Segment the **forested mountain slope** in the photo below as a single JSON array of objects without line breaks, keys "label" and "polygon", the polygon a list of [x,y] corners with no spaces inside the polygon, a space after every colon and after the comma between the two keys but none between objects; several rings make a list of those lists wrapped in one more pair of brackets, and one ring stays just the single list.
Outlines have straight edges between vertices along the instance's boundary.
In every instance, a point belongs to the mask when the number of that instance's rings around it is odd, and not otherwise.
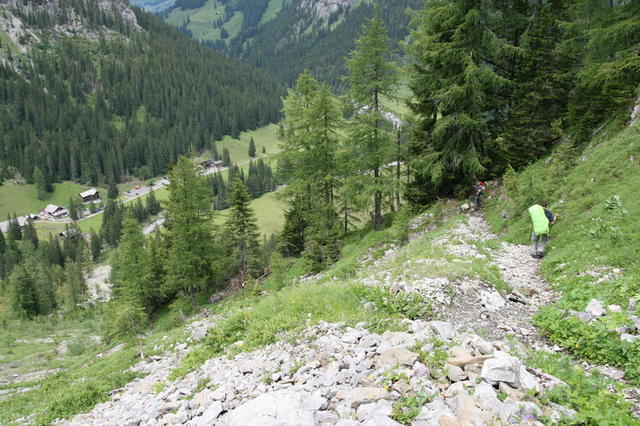
[{"label": "forested mountain slope", "polygon": [[0,166],[2,177],[17,169],[29,183],[37,167],[49,181],[72,180],[93,185],[111,179],[119,181],[131,173],[143,178],[165,173],[168,165],[191,146],[200,149],[226,134],[238,135],[241,130],[254,128],[277,120],[280,101],[276,85],[263,75],[191,40],[150,14],[127,6],[124,1],[104,3],[93,0],[63,0],[49,3],[2,2],[0,10],[0,122]]},{"label": "forested mountain slope", "polygon": [[[163,18],[194,38],[269,72],[290,86],[304,69],[310,69],[316,77],[337,87],[341,82],[340,77],[345,74],[344,57],[354,46],[354,42],[367,18],[372,16],[373,2],[360,0],[324,0],[320,1],[298,0],[204,0],[190,1],[180,0],[161,13]],[[387,0],[378,2],[382,11],[382,15],[396,53],[402,52],[397,42],[405,39],[408,34],[411,9],[415,10],[422,6],[422,0]],[[155,2],[137,0],[133,2],[151,10],[157,11]]]}]

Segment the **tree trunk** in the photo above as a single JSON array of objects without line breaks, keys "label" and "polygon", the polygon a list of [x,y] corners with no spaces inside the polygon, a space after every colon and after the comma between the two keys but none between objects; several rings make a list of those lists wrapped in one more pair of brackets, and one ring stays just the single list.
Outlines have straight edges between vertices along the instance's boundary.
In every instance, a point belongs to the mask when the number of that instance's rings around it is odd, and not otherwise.
[{"label": "tree trunk", "polygon": [[396,193],[396,204],[399,212],[401,206],[400,195],[401,176],[400,161],[400,144],[401,140],[400,136],[400,127],[398,124],[397,131],[397,156],[396,160],[397,164],[396,173],[397,184]]}]

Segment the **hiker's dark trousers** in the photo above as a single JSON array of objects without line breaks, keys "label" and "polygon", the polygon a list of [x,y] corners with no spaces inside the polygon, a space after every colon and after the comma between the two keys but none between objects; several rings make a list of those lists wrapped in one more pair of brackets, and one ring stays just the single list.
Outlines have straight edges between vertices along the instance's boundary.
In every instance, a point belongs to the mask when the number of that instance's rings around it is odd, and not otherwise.
[{"label": "hiker's dark trousers", "polygon": [[478,210],[481,208],[482,200],[482,194],[480,193],[474,195],[474,210]]}]

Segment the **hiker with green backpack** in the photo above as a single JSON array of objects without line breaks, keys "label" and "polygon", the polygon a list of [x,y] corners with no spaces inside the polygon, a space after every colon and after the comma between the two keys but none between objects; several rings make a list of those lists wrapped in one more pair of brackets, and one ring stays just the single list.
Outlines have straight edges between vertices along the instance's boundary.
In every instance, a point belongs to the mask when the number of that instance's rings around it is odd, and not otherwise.
[{"label": "hiker with green backpack", "polygon": [[530,207],[528,211],[532,221],[533,228],[531,237],[532,247],[531,256],[535,258],[542,258],[544,255],[544,250],[549,238],[550,228],[557,220],[557,216],[554,216],[547,208],[547,203],[543,201],[539,205],[537,204]]}]

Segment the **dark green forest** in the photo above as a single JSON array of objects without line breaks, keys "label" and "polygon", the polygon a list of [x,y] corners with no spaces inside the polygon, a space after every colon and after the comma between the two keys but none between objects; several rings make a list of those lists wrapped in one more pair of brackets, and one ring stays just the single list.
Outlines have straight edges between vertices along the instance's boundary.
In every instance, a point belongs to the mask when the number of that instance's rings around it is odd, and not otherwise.
[{"label": "dark green forest", "polygon": [[[315,12],[301,9],[296,2],[287,3],[275,19],[258,26],[259,20],[269,1],[260,2],[256,7],[255,2],[241,1],[225,6],[231,12],[237,10],[242,11],[245,17],[241,31],[227,46],[224,42],[206,43],[269,73],[289,87],[293,85],[298,75],[309,68],[319,80],[329,82],[332,86],[344,88],[341,77],[346,73],[344,58],[354,46],[354,42],[368,18],[372,17],[373,5],[368,3],[361,4],[356,7],[341,7],[324,21],[315,16]],[[422,0],[397,0],[380,3],[381,13],[393,44],[392,49],[396,56],[403,54],[400,44],[407,36],[409,31],[410,11],[420,9]]]},{"label": "dark green forest", "polygon": [[[150,14],[134,9],[141,31],[100,10],[93,1],[74,0],[66,2],[52,16],[51,9],[37,11],[18,8],[12,11],[46,36],[34,46],[28,58],[11,56],[9,62],[0,65],[0,161],[3,174],[11,167],[17,169],[28,182],[32,181],[34,168],[40,168],[48,181],[71,180],[94,185],[113,179],[118,182],[132,175],[142,178],[164,174],[172,162],[192,146],[197,150],[209,145],[211,141],[228,134],[237,136],[241,130],[252,129],[277,120],[279,115],[280,99],[277,85],[263,75],[191,40]],[[109,28],[118,32],[101,32],[97,43],[82,37],[56,36],[51,30],[55,24],[64,23],[71,10],[86,16],[89,27]]]}]

